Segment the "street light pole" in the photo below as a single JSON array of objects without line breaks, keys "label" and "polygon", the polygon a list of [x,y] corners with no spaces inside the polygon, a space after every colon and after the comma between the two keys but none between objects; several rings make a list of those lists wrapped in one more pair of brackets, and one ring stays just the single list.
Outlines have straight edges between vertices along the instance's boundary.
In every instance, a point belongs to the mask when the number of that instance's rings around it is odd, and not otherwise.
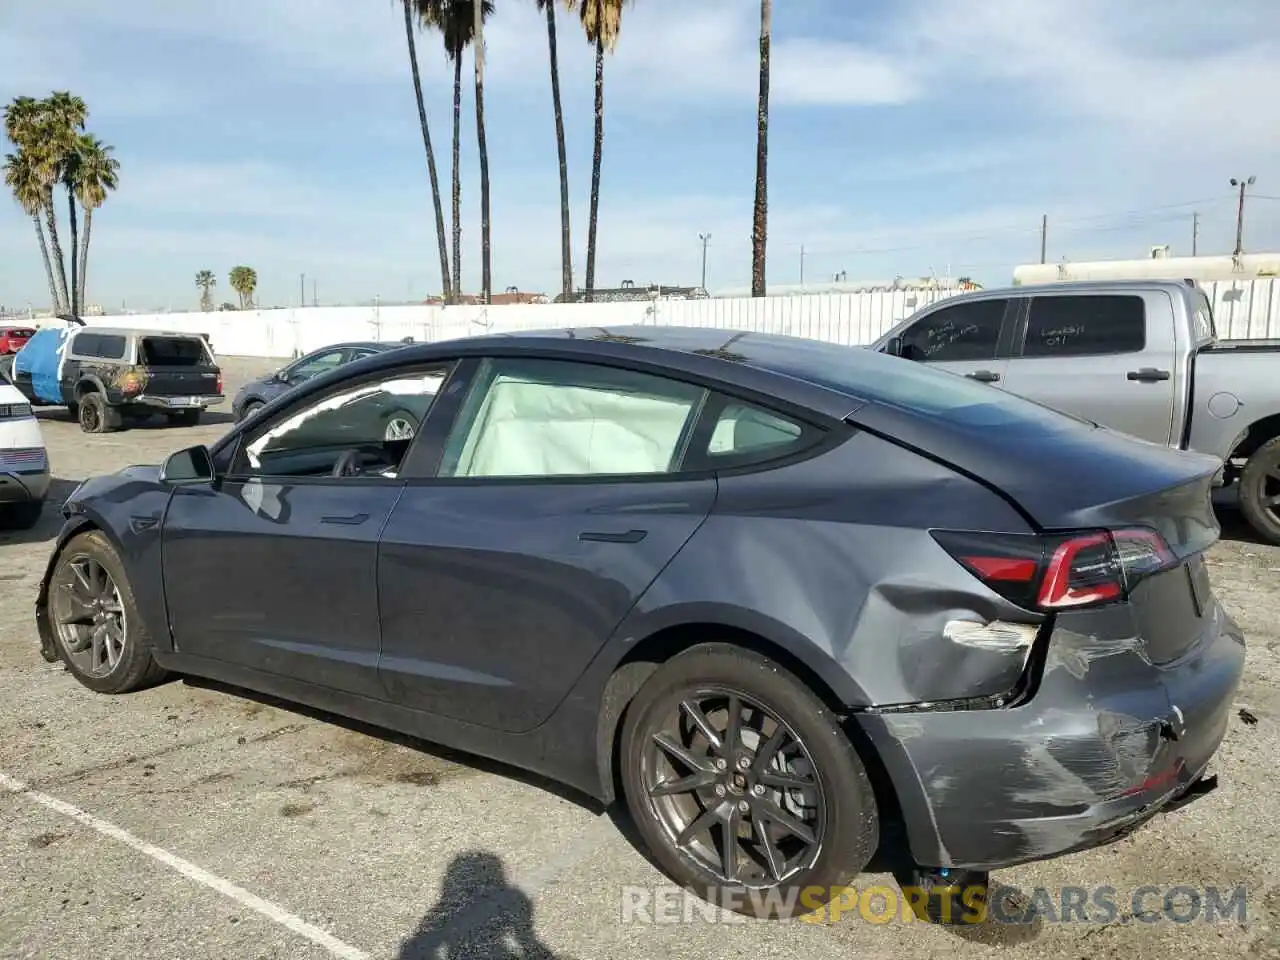
[{"label": "street light pole", "polygon": [[1239,257],[1243,252],[1243,224],[1245,197],[1247,187],[1254,185],[1256,181],[1256,177],[1252,175],[1247,178],[1232,178],[1230,182],[1231,186],[1238,188],[1239,194],[1237,220],[1236,242],[1234,256]]},{"label": "street light pole", "polygon": [[701,289],[706,291],[707,250],[711,235],[710,233],[699,233],[699,239],[702,244],[701,271]]}]

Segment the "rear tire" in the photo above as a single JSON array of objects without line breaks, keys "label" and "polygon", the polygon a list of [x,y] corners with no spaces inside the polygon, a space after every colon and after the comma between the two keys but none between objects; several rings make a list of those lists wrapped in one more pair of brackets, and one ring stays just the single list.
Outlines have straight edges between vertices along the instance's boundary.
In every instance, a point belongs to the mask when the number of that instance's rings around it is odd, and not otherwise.
[{"label": "rear tire", "polygon": [[78,406],[78,420],[82,431],[89,434],[98,434],[115,431],[120,428],[122,421],[120,411],[107,404],[105,396],[98,392],[90,392],[80,398]]},{"label": "rear tire", "polygon": [[169,423],[174,426],[184,426],[189,427],[198,425],[200,421],[202,411],[197,409],[169,412],[167,416]]},{"label": "rear tire", "polygon": [[1276,437],[1261,445],[1250,457],[1241,473],[1238,492],[1240,508],[1246,519],[1256,532],[1269,543],[1280,544],[1280,437]]},{"label": "rear tire", "polygon": [[138,609],[128,578],[114,548],[101,531],[92,530],[72,538],[61,551],[50,581],[48,614],[57,652],[69,671],[86,687],[99,693],[114,694],[130,692],[158,683],[168,675],[153,658],[151,639]]},{"label": "rear tire", "polygon": [[[786,917],[820,910],[866,867],[879,843],[879,819],[872,784],[854,746],[823,702],[793,674],[764,656],[726,643],[694,647],[659,667],[626,709],[619,760],[623,788],[630,814],[655,861],[673,879],[694,893],[724,908],[754,917]],[[740,718],[736,732],[730,733],[729,717]]]}]

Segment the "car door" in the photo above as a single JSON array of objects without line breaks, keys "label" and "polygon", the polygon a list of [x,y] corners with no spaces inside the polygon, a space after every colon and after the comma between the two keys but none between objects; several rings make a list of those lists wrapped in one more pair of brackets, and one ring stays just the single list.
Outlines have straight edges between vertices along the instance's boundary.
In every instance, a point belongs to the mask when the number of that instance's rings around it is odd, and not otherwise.
[{"label": "car door", "polygon": [[1059,292],[1032,298],[1015,339],[1015,355],[1009,362],[1006,390],[1134,436],[1163,444],[1174,442],[1174,360],[1173,324],[1151,323],[1151,317],[1171,316],[1168,295],[1160,292],[1113,294]]},{"label": "car door", "polygon": [[901,335],[903,357],[937,366],[942,369],[997,386],[1003,386],[1012,327],[1015,300],[1007,297],[966,299],[945,305],[930,312],[906,328]]},{"label": "car door", "polygon": [[549,716],[640,596],[704,521],[714,503],[716,484],[711,474],[681,475],[678,466],[705,394],[702,388],[655,375],[576,361],[506,358],[481,363],[440,452],[437,475],[410,478],[386,526],[379,551],[378,580],[383,636],[381,672],[391,697],[405,706],[504,731],[528,731]]},{"label": "car door", "polygon": [[378,374],[342,384],[288,406],[241,437],[227,471],[214,485],[176,487],[163,527],[164,584],[176,651],[293,678],[338,690],[379,698],[385,693],[377,669],[380,639],[376,573],[379,536],[403,488],[398,469],[413,441],[385,442],[383,420],[393,410],[413,409],[424,417],[449,367],[436,365]]}]

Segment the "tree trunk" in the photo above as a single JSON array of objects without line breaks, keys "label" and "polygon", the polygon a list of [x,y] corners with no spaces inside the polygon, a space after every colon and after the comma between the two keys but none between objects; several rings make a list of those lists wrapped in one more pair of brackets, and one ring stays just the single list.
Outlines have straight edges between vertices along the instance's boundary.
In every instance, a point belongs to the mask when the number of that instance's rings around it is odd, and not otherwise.
[{"label": "tree trunk", "polygon": [[482,297],[485,304],[490,304],[492,293],[490,199],[489,171],[484,112],[484,73],[483,2],[476,0],[473,4],[475,11],[476,28],[473,43],[473,50],[475,74],[475,105],[477,129],[477,141],[480,170],[482,253]]},{"label": "tree trunk", "polygon": [[55,279],[57,283],[57,291],[58,296],[57,311],[63,314],[70,313],[65,260],[58,236],[56,219],[51,188],[46,193],[44,205],[45,220],[55,267]]},{"label": "tree trunk", "polygon": [[771,12],[772,0],[761,0],[761,23],[759,45],[759,79],[756,178],[753,216],[752,287],[752,297],[763,297],[766,293],[767,189],[767,172],[769,99]]},{"label": "tree trunk", "polygon": [[51,307],[56,314],[58,310],[58,292],[49,251],[40,217],[39,211],[32,214],[32,220],[36,231],[51,296]]},{"label": "tree trunk", "polygon": [[594,301],[595,266],[597,241],[598,212],[604,126],[604,48],[603,39],[598,39],[596,46],[594,121],[594,140],[585,279],[585,300]]},{"label": "tree trunk", "polygon": [[87,270],[88,252],[91,234],[92,207],[84,207],[84,216],[83,235],[80,242],[78,283],[76,299],[80,310],[83,311],[85,302],[85,293],[87,286]]},{"label": "tree trunk", "polygon": [[452,157],[452,278],[454,302],[460,302],[462,297],[460,268],[461,252],[461,222],[460,135],[462,52],[458,50],[454,60],[454,83]]},{"label": "tree trunk", "polygon": [[442,200],[422,89],[415,42],[410,0],[404,0],[405,27],[415,95],[426,156],[433,201],[442,281],[442,297],[444,302],[450,302],[452,290]]},{"label": "tree trunk", "polygon": [[75,195],[71,188],[67,188],[67,197],[69,212],[69,224],[71,248],[70,253],[70,283],[69,290],[70,312],[73,316],[80,316],[78,293],[78,259],[79,249],[77,212]]},{"label": "tree trunk", "polygon": [[562,296],[567,301],[573,292],[570,206],[565,133],[559,78],[555,6],[548,2],[546,9],[552,92],[559,164],[561,213],[562,274]]}]

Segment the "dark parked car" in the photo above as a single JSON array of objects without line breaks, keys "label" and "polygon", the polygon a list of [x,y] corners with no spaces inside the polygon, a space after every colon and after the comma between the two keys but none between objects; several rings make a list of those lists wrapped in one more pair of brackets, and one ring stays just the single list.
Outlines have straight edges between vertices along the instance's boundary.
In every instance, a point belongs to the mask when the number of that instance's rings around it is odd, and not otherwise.
[{"label": "dark parked car", "polygon": [[303,356],[277,371],[249,382],[243,386],[233,399],[232,412],[237,422],[294,387],[342,365],[383,351],[400,347],[404,343],[392,342],[363,341],[330,345]]},{"label": "dark parked car", "polygon": [[[968,379],[862,349],[749,333],[642,327],[478,338],[387,351],[313,380],[215,443],[84,483],[65,502],[66,520],[37,598],[41,650],[92,690],[119,694],[159,680],[169,671],[202,675],[327,709],[537,771],[610,803],[621,792],[648,848],[674,879],[738,911],[768,915],[813,909],[864,868],[878,845],[883,818],[901,815],[919,884],[985,883],[987,871],[1107,842],[1204,791],[1241,675],[1245,641],[1210,589],[1203,554],[1219,534],[1208,496],[1218,460],[1136,441]],[[412,405],[425,413],[411,440],[380,434],[383,411]]]}]

